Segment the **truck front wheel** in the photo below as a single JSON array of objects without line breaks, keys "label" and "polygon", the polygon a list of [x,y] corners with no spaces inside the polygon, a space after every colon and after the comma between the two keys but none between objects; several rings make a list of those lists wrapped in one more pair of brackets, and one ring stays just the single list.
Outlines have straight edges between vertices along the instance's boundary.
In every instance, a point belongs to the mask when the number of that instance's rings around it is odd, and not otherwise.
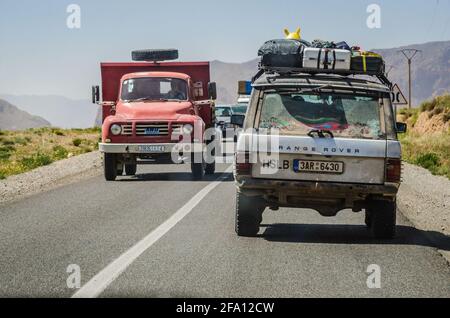
[{"label": "truck front wheel", "polygon": [[[202,155],[200,160],[200,158],[196,158],[195,154],[192,154],[191,157],[191,169],[194,181],[195,180],[202,180],[205,174],[205,162],[203,157]],[[195,162],[197,161],[202,161],[200,162]]]},{"label": "truck front wheel", "polygon": [[254,237],[258,234],[260,225],[262,221],[262,214],[265,208],[260,198],[249,197],[243,194],[238,191],[236,194],[236,203],[235,226],[235,230],[238,236],[249,237]]},{"label": "truck front wheel", "polygon": [[208,175],[213,175],[215,172],[216,165],[215,158],[215,149],[213,149],[211,154],[213,162],[209,163],[206,163],[205,174]]},{"label": "truck front wheel", "polygon": [[366,211],[366,223],[372,232],[373,236],[377,239],[391,239],[395,237],[396,231],[396,201],[391,201],[378,200],[371,202],[370,207]]},{"label": "truck front wheel", "polygon": [[117,159],[115,154],[105,153],[104,156],[104,175],[106,180],[109,181],[114,181],[117,177],[118,170],[117,167]]},{"label": "truck front wheel", "polygon": [[215,162],[214,162],[210,164],[206,164],[205,174],[208,175],[213,175],[215,172]]},{"label": "truck front wheel", "polygon": [[208,143],[207,142],[208,147],[212,145],[214,146],[211,150],[211,152],[209,156],[207,153],[207,159],[208,159],[206,164],[205,173],[207,175],[212,175],[215,173],[216,163],[216,151],[215,143],[216,139],[214,135]]},{"label": "truck front wheel", "polygon": [[137,167],[137,165],[135,164],[125,164],[125,172],[127,176],[132,176],[136,175]]}]

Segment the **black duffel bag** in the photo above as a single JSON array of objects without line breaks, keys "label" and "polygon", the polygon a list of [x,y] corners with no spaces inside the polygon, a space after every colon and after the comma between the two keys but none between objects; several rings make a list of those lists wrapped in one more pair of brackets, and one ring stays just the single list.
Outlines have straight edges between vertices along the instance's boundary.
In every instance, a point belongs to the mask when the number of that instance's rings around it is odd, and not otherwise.
[{"label": "black duffel bag", "polygon": [[272,67],[301,68],[302,66],[303,55],[303,51],[305,47],[309,46],[308,42],[302,40],[280,39],[267,41],[258,51],[258,56],[261,56],[261,66],[268,68]]}]

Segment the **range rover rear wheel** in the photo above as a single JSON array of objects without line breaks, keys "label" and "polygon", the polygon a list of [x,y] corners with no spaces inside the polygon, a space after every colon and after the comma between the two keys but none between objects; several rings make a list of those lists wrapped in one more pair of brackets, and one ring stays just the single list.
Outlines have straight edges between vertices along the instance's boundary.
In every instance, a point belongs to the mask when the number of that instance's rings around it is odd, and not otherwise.
[{"label": "range rover rear wheel", "polygon": [[377,239],[391,239],[395,237],[396,231],[396,201],[391,201],[378,200],[372,202],[366,212],[366,219],[369,227],[372,232],[373,236]]},{"label": "range rover rear wheel", "polygon": [[117,177],[117,162],[116,155],[114,154],[105,153],[104,156],[104,175],[106,180],[109,181],[114,181]]},{"label": "range rover rear wheel", "polygon": [[264,210],[264,206],[259,198],[249,197],[237,191],[236,196],[236,205],[235,226],[235,230],[238,236],[249,237],[254,237],[258,234],[260,225],[262,221],[262,214]]},{"label": "range rover rear wheel", "polygon": [[137,165],[135,164],[125,164],[125,172],[127,176],[132,176],[136,175],[137,167]]}]

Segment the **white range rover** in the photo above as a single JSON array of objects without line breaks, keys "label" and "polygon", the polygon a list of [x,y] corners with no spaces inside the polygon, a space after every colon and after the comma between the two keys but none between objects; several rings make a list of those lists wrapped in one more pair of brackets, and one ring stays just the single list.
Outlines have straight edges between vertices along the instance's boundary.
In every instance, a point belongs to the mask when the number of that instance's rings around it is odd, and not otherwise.
[{"label": "white range rover", "polygon": [[367,224],[375,238],[386,239],[395,237],[396,219],[396,197],[401,181],[401,147],[396,134],[406,131],[406,124],[396,123],[390,96],[390,86],[386,83],[332,75],[289,75],[263,74],[254,84],[249,108],[245,117],[237,115],[232,117],[232,123],[243,127],[237,146],[234,171],[237,187],[235,232],[241,236],[254,236],[258,234],[263,212],[267,207],[275,211],[282,207],[309,208],[317,211],[324,216],[331,217],[345,209],[351,209],[355,212],[365,211]]}]

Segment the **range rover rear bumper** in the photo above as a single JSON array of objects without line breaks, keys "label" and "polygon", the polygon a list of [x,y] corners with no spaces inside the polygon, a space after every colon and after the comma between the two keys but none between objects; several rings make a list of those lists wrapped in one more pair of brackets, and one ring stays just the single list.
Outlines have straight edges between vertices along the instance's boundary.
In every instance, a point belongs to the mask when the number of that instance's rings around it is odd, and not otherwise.
[{"label": "range rover rear bumper", "polygon": [[399,189],[400,184],[396,183],[372,184],[341,183],[329,182],[294,181],[290,180],[281,180],[259,179],[239,176],[235,178],[239,189],[249,194],[259,195],[294,196],[324,198],[341,198],[364,199],[369,196],[395,197]]}]

